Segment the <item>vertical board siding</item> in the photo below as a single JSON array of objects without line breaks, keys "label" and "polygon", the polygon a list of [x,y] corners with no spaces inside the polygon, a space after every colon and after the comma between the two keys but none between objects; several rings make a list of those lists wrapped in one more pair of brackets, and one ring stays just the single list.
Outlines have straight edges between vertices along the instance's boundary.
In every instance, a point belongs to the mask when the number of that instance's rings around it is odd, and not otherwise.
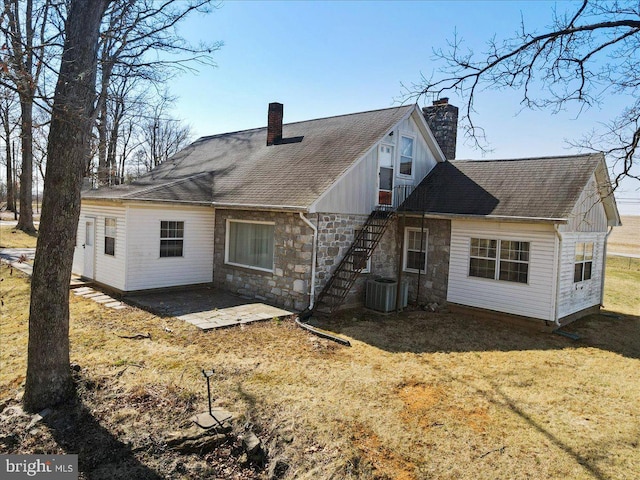
[{"label": "vertical board siding", "polygon": [[603,205],[597,187],[597,183],[594,175],[586,185],[570,215],[568,223],[560,227],[560,232],[606,232],[608,228],[608,222],[604,206]]},{"label": "vertical board siding", "polygon": [[[85,241],[85,219],[92,216],[95,220],[95,233],[94,254],[95,262],[94,277],[95,281],[112,287],[119,290],[124,290],[125,284],[125,275],[127,248],[126,239],[126,210],[124,206],[112,206],[94,205],[83,202],[81,210],[74,252],[73,272],[80,275],[83,273],[84,259],[84,250],[83,245]],[[105,255],[105,218],[116,218],[116,225],[115,256]]]},{"label": "vertical board siding", "polygon": [[[127,208],[127,222],[128,228],[127,249],[128,257],[125,290],[130,291],[212,282],[213,276],[214,209],[205,207],[174,206],[163,204],[162,205],[132,206]],[[160,221],[184,221],[183,257],[160,258]]]},{"label": "vertical board siding", "polygon": [[[353,214],[358,215],[367,215],[377,206],[378,196],[378,147],[380,143],[390,144],[394,145],[395,161],[395,170],[394,185],[418,185],[437,163],[435,155],[428,146],[421,131],[413,118],[410,117],[398,124],[391,137],[387,136],[358,161],[352,168],[331,187],[315,206],[312,212]],[[415,137],[414,150],[414,171],[411,179],[398,176],[399,166],[399,138],[402,133],[410,134]]]},{"label": "vertical board siding", "polygon": [[[535,224],[507,223],[453,220],[451,224],[451,242],[447,301],[458,304],[546,320],[553,320],[555,308],[554,302],[555,292],[554,271],[556,235],[551,225]],[[468,276],[469,264],[469,247],[471,238],[525,241],[530,242],[530,257],[527,284],[472,277]]]},{"label": "vertical board siding", "polygon": [[[601,299],[602,272],[605,234],[601,233],[593,233],[573,232],[563,234],[561,249],[561,267],[558,314],[560,318],[599,304]],[[576,242],[593,242],[594,247],[591,279],[576,283],[574,281],[575,247]]]}]

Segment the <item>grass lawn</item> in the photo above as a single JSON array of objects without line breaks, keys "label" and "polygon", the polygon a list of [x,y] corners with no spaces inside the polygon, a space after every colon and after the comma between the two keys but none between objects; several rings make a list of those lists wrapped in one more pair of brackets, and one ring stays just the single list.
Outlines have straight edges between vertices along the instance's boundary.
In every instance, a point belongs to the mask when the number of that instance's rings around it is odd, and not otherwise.
[{"label": "grass lawn", "polygon": [[[299,479],[632,479],[640,470],[640,260],[611,258],[607,267],[606,315],[590,316],[566,328],[582,337],[576,341],[558,335],[538,333],[464,315],[416,311],[386,316],[352,311],[323,325],[351,339],[351,349],[311,336],[288,319],[205,333],[172,318],[159,318],[133,307],[117,312],[71,294],[71,358],[82,367],[77,379],[82,408],[74,410],[75,428],[60,416],[40,427],[26,431],[25,424],[0,423],[0,453],[80,452],[81,478],[267,478],[265,470],[236,462],[233,445],[224,445],[213,455],[178,455],[163,448],[165,432],[187,425],[190,414],[206,410],[206,387],[200,369],[215,369],[212,392],[217,404],[238,414],[237,429],[249,423],[268,449],[269,458],[283,458],[290,467],[282,478]],[[29,288],[26,279],[1,267],[3,311],[0,329],[0,407],[17,404],[24,379]],[[128,340],[119,336],[149,332],[152,339]]]},{"label": "grass lawn", "polygon": [[9,226],[0,226],[0,248],[35,248],[37,240],[37,236],[29,235],[21,231]]}]

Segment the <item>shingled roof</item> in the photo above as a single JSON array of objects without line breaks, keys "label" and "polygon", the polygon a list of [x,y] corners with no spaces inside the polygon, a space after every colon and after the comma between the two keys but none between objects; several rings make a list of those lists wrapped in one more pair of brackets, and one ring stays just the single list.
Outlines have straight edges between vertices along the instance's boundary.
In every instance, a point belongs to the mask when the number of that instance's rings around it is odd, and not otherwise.
[{"label": "shingled roof", "polygon": [[203,204],[287,208],[307,208],[349,168],[398,123],[415,109],[415,105],[397,107],[287,124],[283,124],[283,139],[278,145],[266,146],[267,127],[200,138],[192,144],[158,167],[131,184],[88,191],[83,194],[84,199],[111,199],[178,202]]},{"label": "shingled roof", "polygon": [[532,218],[554,220],[562,220],[568,218],[586,184],[604,159],[603,154],[587,154],[583,155],[503,160],[442,162],[436,165],[404,203],[400,210],[448,216],[467,216]]}]

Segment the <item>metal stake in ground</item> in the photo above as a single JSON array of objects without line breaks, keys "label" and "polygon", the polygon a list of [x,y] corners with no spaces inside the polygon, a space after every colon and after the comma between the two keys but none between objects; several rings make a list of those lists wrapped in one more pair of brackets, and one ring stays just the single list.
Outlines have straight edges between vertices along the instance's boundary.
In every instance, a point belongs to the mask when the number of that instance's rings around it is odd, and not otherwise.
[{"label": "metal stake in ground", "polygon": [[232,418],[232,415],[228,412],[224,410],[212,408],[212,403],[210,383],[210,379],[215,373],[213,369],[209,370],[204,370],[203,368],[202,373],[205,378],[207,383],[208,403],[208,412],[201,413],[191,418],[192,421],[202,428],[208,429],[216,425],[221,428],[225,427],[223,423],[224,422]]}]

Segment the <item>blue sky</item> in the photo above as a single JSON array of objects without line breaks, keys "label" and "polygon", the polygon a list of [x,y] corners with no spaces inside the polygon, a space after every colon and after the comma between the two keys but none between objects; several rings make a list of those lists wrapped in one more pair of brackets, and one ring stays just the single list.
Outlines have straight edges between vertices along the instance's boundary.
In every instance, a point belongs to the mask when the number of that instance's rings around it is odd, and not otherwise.
[{"label": "blue sky", "polygon": [[[491,36],[510,37],[524,17],[525,25],[541,29],[550,22],[553,7],[563,9],[573,4],[565,2],[527,1],[405,1],[236,1],[226,1],[210,15],[189,19],[182,27],[182,34],[192,41],[224,41],[224,46],[214,56],[218,68],[203,68],[198,75],[186,74],[170,82],[169,88],[178,98],[174,114],[189,123],[197,136],[208,135],[265,126],[268,102],[283,102],[285,122],[290,122],[394,106],[403,92],[401,85],[419,81],[421,73],[428,76],[435,67],[432,50],[445,47],[456,30],[468,45],[479,51]],[[485,128],[492,151],[486,154],[473,149],[459,138],[457,158],[509,158],[579,153],[568,149],[566,140],[579,138],[619,112],[625,98],[615,97],[602,107],[584,112],[570,111],[552,115],[548,112],[520,111],[518,93],[485,91],[476,99],[477,121]],[[627,182],[618,194],[620,211],[624,214],[640,214],[640,184]],[[637,205],[627,203],[626,198],[639,199]],[[420,105],[430,103],[430,99],[422,99]],[[460,105],[452,95],[449,102]]]}]

